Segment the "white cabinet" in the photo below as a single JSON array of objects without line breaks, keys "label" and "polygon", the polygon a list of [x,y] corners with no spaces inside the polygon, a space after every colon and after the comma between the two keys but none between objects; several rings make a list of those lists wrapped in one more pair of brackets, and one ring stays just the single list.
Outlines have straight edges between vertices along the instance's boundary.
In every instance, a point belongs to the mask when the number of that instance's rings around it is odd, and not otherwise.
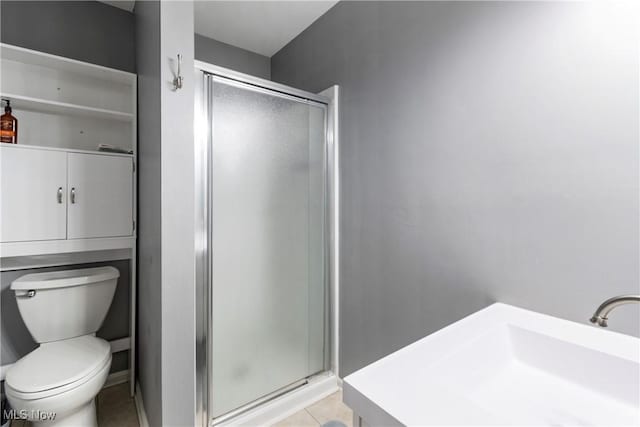
[{"label": "white cabinet", "polygon": [[2,242],[33,241],[66,239],[67,153],[58,151],[22,149],[11,148],[2,148],[0,153],[1,199],[0,213],[1,219],[0,237]]},{"label": "white cabinet", "polygon": [[[110,144],[135,153],[137,146],[137,78],[135,74],[6,44],[0,43],[0,93],[3,99],[9,99],[20,124],[18,145],[0,144],[1,169],[0,174],[0,260],[4,266],[11,262],[22,262],[17,258],[45,255],[73,254],[110,251],[109,257],[135,253],[136,178],[133,169],[135,155],[97,152],[98,144]],[[72,187],[75,194],[75,204],[70,201]]]},{"label": "white cabinet", "polygon": [[133,231],[133,187],[132,183],[133,169],[133,163],[131,157],[123,157],[76,153],[68,153],[68,181],[69,195],[67,233],[68,239],[130,236]]},{"label": "white cabinet", "polygon": [[0,240],[4,243],[58,240],[73,241],[84,239],[123,237],[133,235],[133,156],[14,146],[0,146],[1,169],[1,200],[0,213],[1,231]]}]

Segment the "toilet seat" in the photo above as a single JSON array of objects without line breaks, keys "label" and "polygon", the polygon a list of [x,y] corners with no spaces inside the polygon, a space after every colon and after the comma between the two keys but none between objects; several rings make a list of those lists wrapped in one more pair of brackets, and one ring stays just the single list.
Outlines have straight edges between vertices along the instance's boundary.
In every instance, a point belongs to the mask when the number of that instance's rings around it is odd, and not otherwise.
[{"label": "toilet seat", "polygon": [[18,361],[8,370],[5,381],[5,385],[10,393],[16,397],[25,400],[41,399],[50,396],[60,394],[78,387],[90,380],[96,375],[102,372],[111,362],[111,356],[110,345],[104,340],[90,335],[65,340],[45,343]]}]

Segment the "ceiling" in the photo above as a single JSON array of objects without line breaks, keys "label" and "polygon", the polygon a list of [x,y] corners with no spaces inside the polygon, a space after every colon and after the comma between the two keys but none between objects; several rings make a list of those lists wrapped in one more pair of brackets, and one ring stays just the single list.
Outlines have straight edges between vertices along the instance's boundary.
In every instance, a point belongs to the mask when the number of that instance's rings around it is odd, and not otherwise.
[{"label": "ceiling", "polygon": [[269,57],[273,55],[303,31],[334,5],[338,1],[235,1],[195,1],[195,33]]},{"label": "ceiling", "polygon": [[[296,0],[274,1],[267,0],[257,1],[237,0],[233,1],[205,0],[196,0],[195,5],[195,33],[269,57],[273,55],[303,31],[328,10],[337,3],[337,0]],[[101,2],[132,12],[135,5],[135,0],[103,0]]]},{"label": "ceiling", "polygon": [[106,0],[102,0],[101,2],[113,6],[117,7],[121,9],[126,10],[132,13],[135,5],[135,0],[114,0],[110,1]]}]

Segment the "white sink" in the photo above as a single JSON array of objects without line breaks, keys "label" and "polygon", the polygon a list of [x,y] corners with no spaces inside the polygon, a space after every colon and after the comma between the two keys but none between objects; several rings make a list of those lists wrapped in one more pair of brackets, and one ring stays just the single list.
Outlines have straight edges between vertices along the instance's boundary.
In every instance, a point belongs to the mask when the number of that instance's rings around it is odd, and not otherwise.
[{"label": "white sink", "polygon": [[344,378],[344,400],[368,426],[486,425],[613,426],[617,425],[640,426],[640,339],[498,303],[465,318],[394,353]]}]

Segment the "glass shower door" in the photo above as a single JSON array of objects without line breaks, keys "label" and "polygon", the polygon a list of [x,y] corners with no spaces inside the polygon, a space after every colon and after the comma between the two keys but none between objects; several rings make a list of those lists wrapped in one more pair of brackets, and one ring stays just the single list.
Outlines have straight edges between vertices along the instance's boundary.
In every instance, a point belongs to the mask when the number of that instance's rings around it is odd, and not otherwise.
[{"label": "glass shower door", "polygon": [[214,419],[291,386],[324,369],[325,321],[325,163],[325,105],[210,75],[210,108],[212,117],[210,202],[211,258],[211,358],[210,411]]}]

